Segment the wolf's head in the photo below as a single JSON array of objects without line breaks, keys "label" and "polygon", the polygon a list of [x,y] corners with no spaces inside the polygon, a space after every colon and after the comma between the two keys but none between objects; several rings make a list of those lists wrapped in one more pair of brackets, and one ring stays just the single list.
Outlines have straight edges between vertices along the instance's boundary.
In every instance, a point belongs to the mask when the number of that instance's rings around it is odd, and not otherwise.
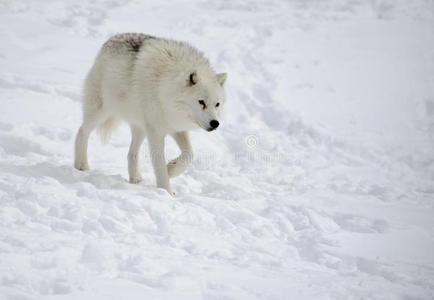
[{"label": "wolf's head", "polygon": [[227,77],[226,73],[215,74],[214,72],[208,72],[192,71],[183,75],[183,80],[178,84],[182,85],[180,88],[180,96],[176,101],[175,106],[178,112],[183,114],[187,122],[189,122],[194,126],[198,126],[208,131],[214,131],[219,125],[218,118],[224,106],[226,99],[224,88],[224,85]]}]

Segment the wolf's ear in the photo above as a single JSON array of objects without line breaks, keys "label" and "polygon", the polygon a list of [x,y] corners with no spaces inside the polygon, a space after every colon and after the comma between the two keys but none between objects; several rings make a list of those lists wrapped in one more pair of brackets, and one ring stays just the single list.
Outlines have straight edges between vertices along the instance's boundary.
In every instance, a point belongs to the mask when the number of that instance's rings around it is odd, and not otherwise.
[{"label": "wolf's ear", "polygon": [[196,72],[192,72],[189,76],[188,82],[190,86],[195,85],[197,82],[197,74]]},{"label": "wolf's ear", "polygon": [[222,87],[224,85],[227,78],[227,73],[220,73],[216,75],[217,79],[217,80]]}]

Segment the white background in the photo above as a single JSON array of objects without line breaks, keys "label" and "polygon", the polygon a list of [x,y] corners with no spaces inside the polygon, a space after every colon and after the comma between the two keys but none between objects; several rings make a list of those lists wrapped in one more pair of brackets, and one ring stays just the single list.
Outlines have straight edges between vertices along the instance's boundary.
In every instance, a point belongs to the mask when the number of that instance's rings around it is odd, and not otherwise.
[{"label": "white background", "polygon": [[[433,0],[309,1],[182,1],[56,1],[0,1],[0,299],[50,299],[227,299],[386,299],[425,300],[434,298],[434,4]],[[192,136],[196,159],[186,173],[171,181],[176,197],[156,188],[145,142],[141,155],[141,170],[145,181],[138,185],[128,185],[126,156],[130,139],[129,129],[123,125],[105,147],[92,135],[89,149],[90,171],[82,173],[72,168],[72,144],[81,120],[80,98],[83,80],[102,42],[117,32],[139,32],[187,41],[203,51],[218,72],[228,71],[226,111],[217,132],[195,131]],[[179,154],[172,140],[168,139],[168,159]]]}]

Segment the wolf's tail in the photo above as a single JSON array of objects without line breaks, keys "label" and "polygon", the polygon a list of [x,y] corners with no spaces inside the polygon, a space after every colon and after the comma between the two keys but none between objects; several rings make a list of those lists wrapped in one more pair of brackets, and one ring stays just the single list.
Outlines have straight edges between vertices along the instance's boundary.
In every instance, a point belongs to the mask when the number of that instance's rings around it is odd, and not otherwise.
[{"label": "wolf's tail", "polygon": [[119,126],[120,122],[120,120],[112,116],[111,116],[103,123],[99,126],[98,125],[97,131],[100,137],[103,144],[106,144],[109,140],[114,130]]}]

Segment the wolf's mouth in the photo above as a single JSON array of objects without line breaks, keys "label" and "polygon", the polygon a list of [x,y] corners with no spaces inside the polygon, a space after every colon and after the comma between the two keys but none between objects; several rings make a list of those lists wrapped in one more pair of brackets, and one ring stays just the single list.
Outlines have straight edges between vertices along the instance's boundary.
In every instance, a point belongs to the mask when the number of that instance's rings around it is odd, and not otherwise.
[{"label": "wolf's mouth", "polygon": [[193,122],[197,124],[198,126],[199,127],[207,131],[211,131],[212,129],[211,130],[203,127],[200,123],[191,117],[191,115],[188,115],[189,119]]},{"label": "wolf's mouth", "polygon": [[216,128],[210,127],[206,128],[203,126],[196,120],[190,115],[188,115],[188,118],[193,122],[197,124],[198,126],[199,127],[209,132],[214,131],[217,127]]},{"label": "wolf's mouth", "polygon": [[199,127],[204,129],[200,124],[198,121],[194,121]]},{"label": "wolf's mouth", "polygon": [[209,132],[213,131],[217,128],[208,127],[210,128],[205,128],[199,124],[200,123],[196,121],[196,124],[201,128]]}]

